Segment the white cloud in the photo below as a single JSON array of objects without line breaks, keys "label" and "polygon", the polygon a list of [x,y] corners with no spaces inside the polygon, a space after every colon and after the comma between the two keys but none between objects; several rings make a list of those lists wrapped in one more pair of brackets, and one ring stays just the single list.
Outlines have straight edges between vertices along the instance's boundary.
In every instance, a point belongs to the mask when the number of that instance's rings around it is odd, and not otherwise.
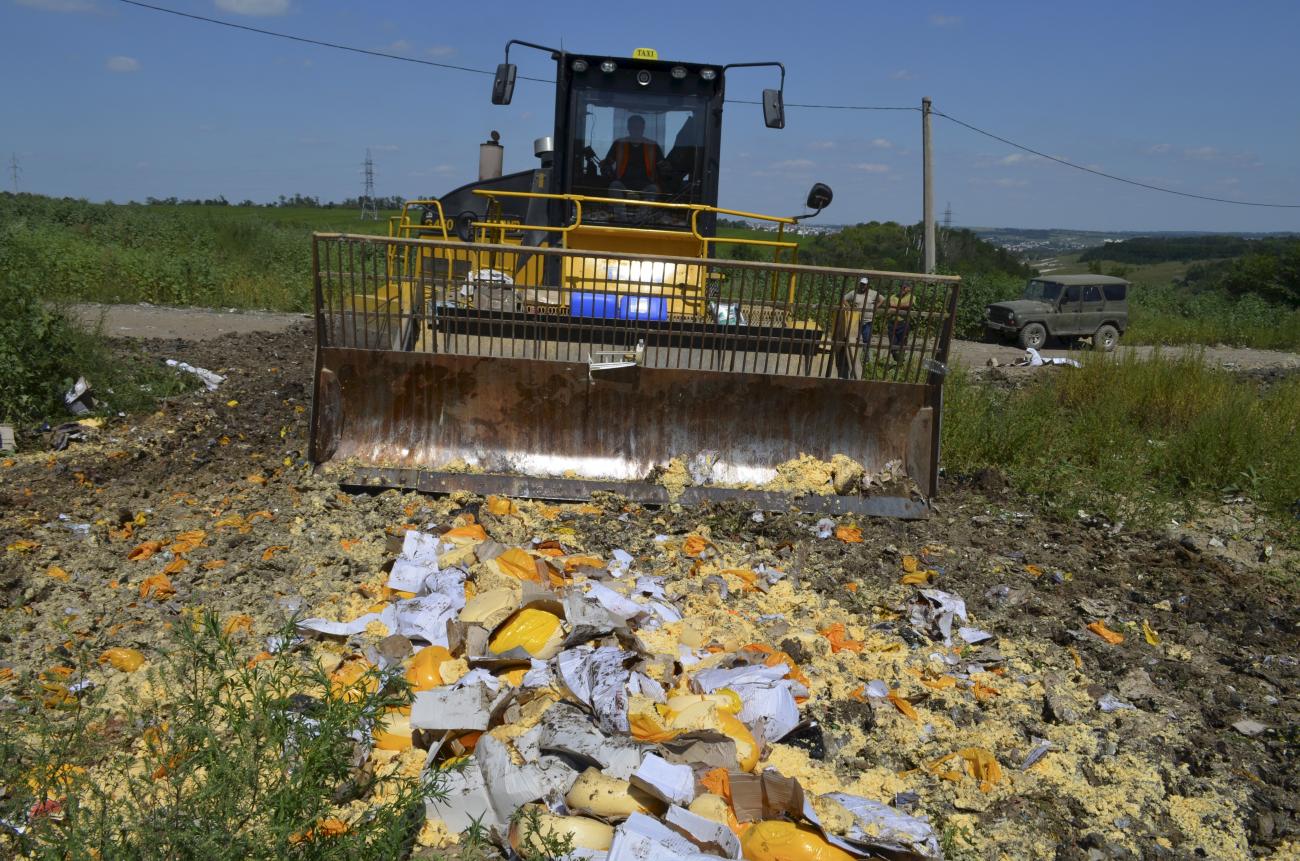
[{"label": "white cloud", "polygon": [[829,140],[819,140],[817,141],[813,141],[808,144],[808,148],[816,150],[830,150],[836,148],[836,142]]},{"label": "white cloud", "polygon": [[1156,155],[1163,155],[1171,152],[1173,148],[1171,144],[1167,143],[1159,143],[1151,146],[1146,150],[1147,154]]},{"label": "white cloud", "polygon": [[1219,157],[1220,153],[1217,148],[1210,146],[1202,146],[1200,147],[1188,148],[1184,149],[1183,154],[1185,158],[1200,160],[1211,160]]},{"label": "white cloud", "polygon": [[815,162],[807,159],[790,159],[777,162],[772,165],[772,169],[777,170],[806,170],[815,167]]},{"label": "white cloud", "polygon": [[877,137],[870,141],[871,146],[878,149],[892,149],[894,145],[892,141],[881,137]]},{"label": "white cloud", "polygon": [[457,49],[453,46],[441,44],[428,47],[425,52],[427,56],[434,58],[442,58],[451,56],[457,53]]},{"label": "white cloud", "polygon": [[852,169],[870,173],[880,174],[889,173],[891,169],[888,165],[877,163],[859,163],[851,165]]},{"label": "white cloud", "polygon": [[929,16],[929,22],[932,26],[944,28],[954,27],[960,25],[963,19],[960,16],[935,13]]},{"label": "white cloud", "polygon": [[95,5],[87,0],[15,0],[17,5],[40,10],[59,13],[74,13],[95,11]]},{"label": "white cloud", "polygon": [[912,80],[915,76],[911,70],[905,68],[896,70],[890,73],[888,77],[892,80]]},{"label": "white cloud", "polygon": [[107,59],[105,65],[106,69],[112,72],[119,73],[129,73],[138,71],[141,67],[139,61],[134,58],[126,56],[112,56]]},{"label": "white cloud", "polygon": [[412,48],[412,44],[408,41],[404,39],[399,39],[386,46],[385,51],[392,53],[405,54],[411,52]]},{"label": "white cloud", "polygon": [[290,0],[215,0],[215,5],[219,10],[235,14],[256,17],[267,17],[284,15],[290,10]]}]

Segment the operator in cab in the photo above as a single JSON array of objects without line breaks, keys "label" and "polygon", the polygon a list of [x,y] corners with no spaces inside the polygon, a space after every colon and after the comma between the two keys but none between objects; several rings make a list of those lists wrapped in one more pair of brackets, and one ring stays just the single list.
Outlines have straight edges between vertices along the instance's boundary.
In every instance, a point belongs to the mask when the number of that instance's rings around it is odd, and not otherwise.
[{"label": "operator in cab", "polygon": [[608,175],[612,176],[609,189],[612,196],[620,196],[627,190],[656,194],[660,191],[657,165],[664,159],[660,145],[644,136],[646,122],[642,116],[633,113],[627,120],[628,136],[616,139],[602,163]]}]

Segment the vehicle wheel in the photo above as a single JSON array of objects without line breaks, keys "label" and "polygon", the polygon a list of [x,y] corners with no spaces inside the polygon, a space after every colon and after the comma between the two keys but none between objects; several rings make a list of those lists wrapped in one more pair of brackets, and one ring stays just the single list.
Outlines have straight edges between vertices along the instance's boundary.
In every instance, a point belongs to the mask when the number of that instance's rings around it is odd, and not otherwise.
[{"label": "vehicle wheel", "polygon": [[1093,337],[1093,347],[1095,351],[1104,352],[1110,352],[1114,350],[1117,344],[1119,333],[1117,329],[1111,325],[1107,324],[1101,326],[1097,331]]},{"label": "vehicle wheel", "polygon": [[1029,323],[1019,331],[1018,342],[1022,348],[1028,349],[1032,348],[1037,350],[1043,347],[1047,339],[1047,333],[1045,328],[1042,324],[1036,323]]}]

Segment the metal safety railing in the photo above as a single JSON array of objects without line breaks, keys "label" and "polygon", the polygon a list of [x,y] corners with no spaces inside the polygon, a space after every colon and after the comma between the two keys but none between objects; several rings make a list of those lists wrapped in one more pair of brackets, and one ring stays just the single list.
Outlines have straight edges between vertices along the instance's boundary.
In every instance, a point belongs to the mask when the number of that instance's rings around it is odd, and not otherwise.
[{"label": "metal safety railing", "polygon": [[[313,264],[318,342],[323,347],[549,360],[565,362],[767,374],[815,378],[934,383],[944,371],[956,308],[959,278],[944,276],[526,246],[338,234],[313,235]],[[863,275],[871,280],[867,293],[854,292]]]}]

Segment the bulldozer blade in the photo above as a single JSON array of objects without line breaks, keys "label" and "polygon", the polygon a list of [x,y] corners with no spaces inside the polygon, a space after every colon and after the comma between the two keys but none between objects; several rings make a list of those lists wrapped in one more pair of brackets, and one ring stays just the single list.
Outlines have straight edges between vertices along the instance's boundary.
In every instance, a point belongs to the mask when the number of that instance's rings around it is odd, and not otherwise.
[{"label": "bulldozer blade", "polygon": [[[757,489],[776,478],[778,466],[808,453],[829,460],[833,453],[846,454],[872,474],[900,461],[917,487],[927,487],[932,471],[933,410],[925,387],[891,382],[860,382],[758,374],[633,367],[617,381],[593,378],[589,365],[539,360],[329,348],[320,350],[312,460],[364,466],[350,484],[412,487],[427,490],[474,489],[556,499],[583,498],[593,490],[611,490],[641,502],[669,502],[665,489],[650,482],[676,459],[704,458],[713,484],[741,486],[693,488],[699,498],[741,498],[763,508],[789,507],[789,497]],[[811,496],[804,509],[921,517],[926,505],[903,497],[830,497],[822,507]]]}]

